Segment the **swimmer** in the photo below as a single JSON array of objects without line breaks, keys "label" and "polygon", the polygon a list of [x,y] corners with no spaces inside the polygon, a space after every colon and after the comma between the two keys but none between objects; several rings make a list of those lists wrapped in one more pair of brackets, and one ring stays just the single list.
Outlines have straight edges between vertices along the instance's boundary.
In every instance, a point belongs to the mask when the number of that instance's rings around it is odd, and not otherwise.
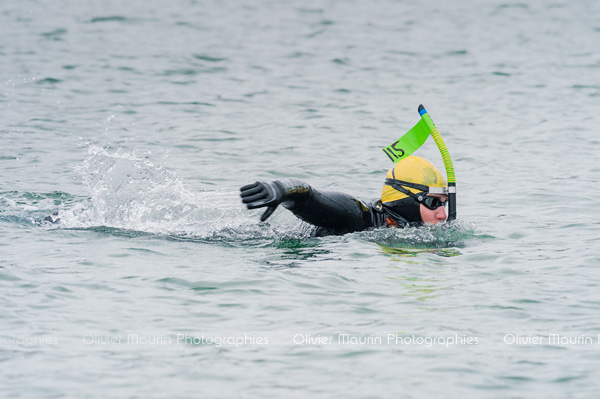
[{"label": "swimmer", "polygon": [[295,178],[286,178],[269,182],[257,182],[241,187],[241,199],[248,209],[267,208],[259,220],[266,221],[280,204],[302,220],[316,227],[313,236],[339,235],[379,227],[398,227],[430,225],[445,221],[447,217],[445,208],[448,198],[448,188],[445,178],[435,166],[425,159],[417,156],[410,156],[398,162],[387,174],[380,199],[368,204],[356,199],[350,195],[339,192],[316,190],[302,180]]}]

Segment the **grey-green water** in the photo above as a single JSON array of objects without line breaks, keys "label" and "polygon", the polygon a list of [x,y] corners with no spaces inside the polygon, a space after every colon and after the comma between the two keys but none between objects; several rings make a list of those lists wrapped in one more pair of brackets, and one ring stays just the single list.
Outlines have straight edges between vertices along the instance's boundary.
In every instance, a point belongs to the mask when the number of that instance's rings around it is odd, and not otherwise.
[{"label": "grey-green water", "polygon": [[[0,391],[2,397],[189,397],[231,398],[348,397],[595,397],[598,390],[600,245],[598,134],[600,95],[600,3],[593,1],[474,2],[344,1],[105,1],[101,2],[5,0],[0,8]],[[317,187],[345,191],[367,201],[378,197],[389,161],[380,150],[418,121],[417,104],[425,104],[449,146],[457,172],[459,222],[420,229],[367,231],[339,237],[309,238],[295,217],[279,209],[266,224],[258,224],[259,212],[246,212],[237,197],[239,185],[294,175]],[[417,153],[443,166],[431,140]],[[38,221],[57,210],[62,221],[57,226]]]}]

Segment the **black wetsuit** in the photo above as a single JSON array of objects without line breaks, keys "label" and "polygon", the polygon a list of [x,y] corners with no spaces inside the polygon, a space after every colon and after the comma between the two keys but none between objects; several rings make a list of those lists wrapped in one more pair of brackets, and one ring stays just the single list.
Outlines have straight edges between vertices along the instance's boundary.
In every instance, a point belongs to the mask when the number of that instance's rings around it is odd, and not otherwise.
[{"label": "black wetsuit", "polygon": [[[285,189],[286,194],[282,205],[302,220],[317,227],[311,234],[318,237],[330,235],[339,235],[388,225],[386,219],[391,216],[385,206],[379,201],[367,204],[349,195],[340,192],[328,191],[319,191],[313,188],[305,182],[296,178],[287,178],[274,182]],[[398,215],[394,214],[394,222],[401,226],[410,224]]]}]

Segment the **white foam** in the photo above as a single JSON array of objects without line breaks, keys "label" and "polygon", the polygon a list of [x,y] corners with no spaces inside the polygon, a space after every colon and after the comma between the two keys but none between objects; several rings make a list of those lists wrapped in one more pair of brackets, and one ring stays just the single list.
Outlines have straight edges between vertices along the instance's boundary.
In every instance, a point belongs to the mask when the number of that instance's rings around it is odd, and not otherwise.
[{"label": "white foam", "polygon": [[95,226],[101,226],[163,234],[177,234],[199,236],[208,236],[219,230],[231,227],[239,227],[242,222],[250,222],[249,216],[243,209],[238,193],[234,191],[215,191],[195,192],[188,189],[178,178],[175,173],[160,165],[154,164],[147,159],[138,157],[135,152],[127,153],[118,151],[111,153],[100,147],[90,146],[88,158],[75,169],[81,174],[83,181],[89,192],[89,199],[69,209],[60,210],[61,226],[69,228],[83,228]]}]

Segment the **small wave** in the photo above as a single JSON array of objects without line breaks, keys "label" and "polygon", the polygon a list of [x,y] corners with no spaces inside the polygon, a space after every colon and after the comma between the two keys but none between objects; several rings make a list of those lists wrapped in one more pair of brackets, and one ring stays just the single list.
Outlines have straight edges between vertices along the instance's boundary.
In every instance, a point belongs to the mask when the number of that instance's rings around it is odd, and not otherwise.
[{"label": "small wave", "polygon": [[415,250],[441,249],[452,248],[461,248],[466,247],[468,242],[482,238],[483,236],[477,235],[474,226],[464,221],[458,220],[452,222],[440,223],[435,225],[419,227],[395,228],[384,228],[358,233],[362,239],[376,243],[393,253],[396,249],[404,250],[410,249]]},{"label": "small wave", "polygon": [[43,224],[43,218],[55,212],[59,209],[64,209],[69,208],[80,202],[83,197],[77,197],[67,193],[58,191],[46,193],[7,191],[5,192],[0,192],[0,221],[14,224],[30,226]]},{"label": "small wave", "polygon": [[218,62],[227,61],[227,58],[217,57],[201,54],[194,54],[193,57],[199,60],[210,62]]},{"label": "small wave", "polygon": [[45,84],[56,84],[62,82],[62,81],[63,80],[50,77],[43,79],[37,81],[36,84],[42,85]]},{"label": "small wave", "polygon": [[58,41],[62,40],[62,36],[63,36],[69,32],[65,29],[61,28],[58,28],[52,31],[41,33],[41,36],[45,37],[45,38],[53,40]]},{"label": "small wave", "polygon": [[128,18],[123,16],[119,16],[115,15],[116,16],[110,16],[96,17],[91,19],[90,22],[91,23],[113,22],[125,22],[132,21]]}]

